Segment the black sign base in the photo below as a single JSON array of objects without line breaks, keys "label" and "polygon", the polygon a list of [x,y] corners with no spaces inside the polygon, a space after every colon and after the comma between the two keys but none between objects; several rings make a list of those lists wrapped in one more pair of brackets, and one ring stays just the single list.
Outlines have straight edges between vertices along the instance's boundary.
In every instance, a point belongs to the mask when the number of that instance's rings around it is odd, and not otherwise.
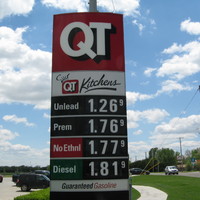
[{"label": "black sign base", "polygon": [[129,191],[113,191],[109,192],[51,192],[50,194],[51,198],[49,199],[54,200],[78,200],[82,199],[87,200],[116,200],[129,199]]}]

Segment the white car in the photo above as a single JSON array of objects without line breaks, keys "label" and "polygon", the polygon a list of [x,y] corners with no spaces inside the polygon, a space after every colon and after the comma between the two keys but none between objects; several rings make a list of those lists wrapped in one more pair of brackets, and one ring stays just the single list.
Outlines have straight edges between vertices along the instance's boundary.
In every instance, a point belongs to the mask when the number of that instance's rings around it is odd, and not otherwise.
[{"label": "white car", "polygon": [[177,176],[179,172],[176,166],[166,166],[165,170],[165,174],[168,175],[173,174],[173,175],[177,174]]}]

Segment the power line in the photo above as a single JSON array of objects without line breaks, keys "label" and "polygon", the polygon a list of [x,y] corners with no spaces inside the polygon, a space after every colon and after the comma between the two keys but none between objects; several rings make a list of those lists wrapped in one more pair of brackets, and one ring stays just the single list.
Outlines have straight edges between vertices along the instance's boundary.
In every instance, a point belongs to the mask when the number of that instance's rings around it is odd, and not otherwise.
[{"label": "power line", "polygon": [[117,11],[115,9],[114,0],[112,0],[113,10],[113,12]]},{"label": "power line", "polygon": [[185,113],[188,108],[191,104],[195,97],[198,91],[200,91],[200,86],[199,86],[195,93],[192,97],[189,102],[186,106],[182,113],[181,113],[179,117],[181,117],[182,114]]}]

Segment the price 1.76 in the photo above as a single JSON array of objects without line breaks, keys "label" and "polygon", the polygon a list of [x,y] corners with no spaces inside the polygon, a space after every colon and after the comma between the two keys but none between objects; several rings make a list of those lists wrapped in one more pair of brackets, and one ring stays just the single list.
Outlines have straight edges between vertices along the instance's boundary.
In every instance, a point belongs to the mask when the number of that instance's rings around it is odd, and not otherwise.
[{"label": "price 1.76", "polygon": [[127,139],[126,137],[124,138],[101,138],[87,139],[83,139],[84,155],[84,157],[94,157],[99,156],[103,157],[103,156],[107,157],[109,156],[113,157],[118,156],[126,156],[128,155],[127,150]]},{"label": "price 1.76", "polygon": [[122,135],[126,136],[127,134],[127,130],[126,117],[114,117],[114,118],[109,116],[105,117],[99,117],[93,116],[95,117],[55,117],[51,118],[51,136],[74,136],[79,135],[80,137],[80,133],[83,135],[90,135],[88,136],[95,135],[113,135],[111,136],[118,135]]},{"label": "price 1.76", "polygon": [[128,178],[128,158],[126,159],[110,159],[100,160],[102,159],[84,160],[83,163],[83,170],[84,168],[83,175],[84,179],[124,179]]},{"label": "price 1.76", "polygon": [[93,118],[88,121],[89,127],[89,132],[92,133],[98,133],[105,134],[103,133],[117,134],[126,128],[126,122],[125,118]]}]

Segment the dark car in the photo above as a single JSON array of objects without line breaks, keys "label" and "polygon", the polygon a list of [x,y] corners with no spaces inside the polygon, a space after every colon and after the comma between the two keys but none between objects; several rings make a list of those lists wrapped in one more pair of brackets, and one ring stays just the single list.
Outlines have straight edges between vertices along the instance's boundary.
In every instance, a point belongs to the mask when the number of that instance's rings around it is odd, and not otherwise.
[{"label": "dark car", "polygon": [[151,173],[147,170],[144,170],[140,168],[132,168],[128,171],[133,175],[137,174],[141,174],[142,175],[143,174],[148,175]]},{"label": "dark car", "polygon": [[0,183],[3,182],[3,177],[4,176],[0,175]]},{"label": "dark car", "polygon": [[20,174],[20,175],[17,181],[16,185],[17,187],[21,187],[21,190],[24,191],[30,191],[32,189],[43,189],[49,187],[50,183],[50,179],[46,176],[41,174],[30,173],[28,174]]},{"label": "dark car", "polygon": [[12,180],[15,184],[16,183],[19,177],[19,174],[13,174],[12,176]]},{"label": "dark car", "polygon": [[35,173],[38,174],[42,174],[48,177],[49,179],[50,177],[50,172],[47,170],[35,170]]}]

